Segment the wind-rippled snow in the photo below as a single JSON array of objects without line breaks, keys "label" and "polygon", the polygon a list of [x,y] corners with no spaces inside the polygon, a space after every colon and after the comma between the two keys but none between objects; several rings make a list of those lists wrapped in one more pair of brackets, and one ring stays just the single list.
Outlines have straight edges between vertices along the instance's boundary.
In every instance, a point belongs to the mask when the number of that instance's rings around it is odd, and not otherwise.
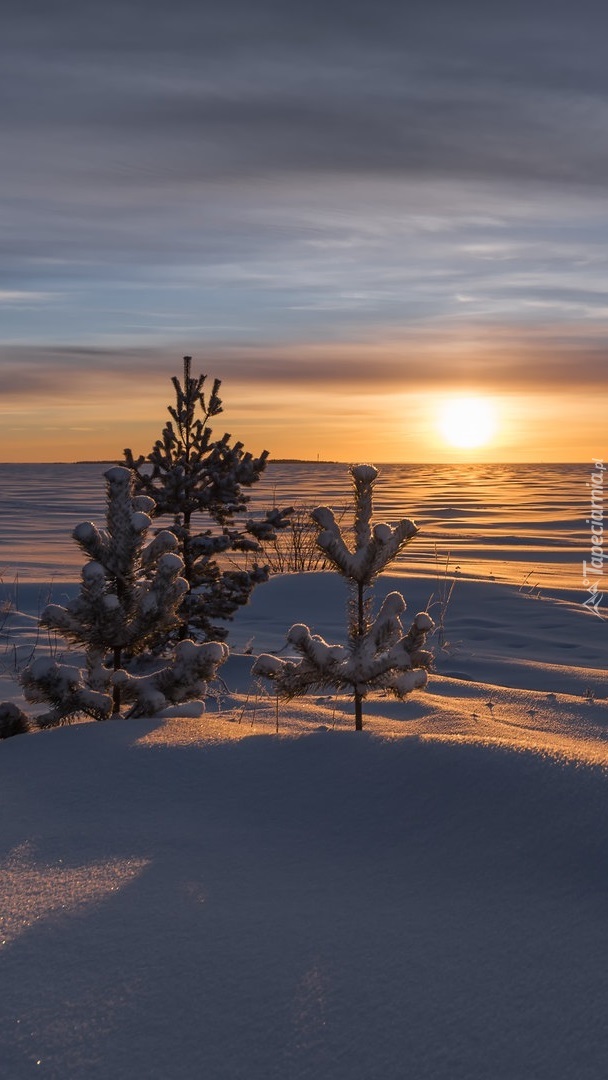
[{"label": "wind-rippled snow", "polygon": [[[508,581],[519,586],[526,579],[543,587],[575,587],[580,583],[587,531],[584,520],[589,514],[589,465],[382,465],[373,496],[376,522],[414,518],[422,531],[396,565],[406,573],[431,572],[459,566],[459,574]],[[105,514],[104,466],[100,464],[0,465],[0,483],[3,496],[0,506],[0,570],[6,581],[17,572],[24,581],[76,580],[83,560],[71,538],[72,529],[81,521],[103,522]],[[270,464],[261,481],[251,489],[251,511],[295,504],[312,508],[323,503],[339,510],[351,505],[351,486],[345,464]]]}]

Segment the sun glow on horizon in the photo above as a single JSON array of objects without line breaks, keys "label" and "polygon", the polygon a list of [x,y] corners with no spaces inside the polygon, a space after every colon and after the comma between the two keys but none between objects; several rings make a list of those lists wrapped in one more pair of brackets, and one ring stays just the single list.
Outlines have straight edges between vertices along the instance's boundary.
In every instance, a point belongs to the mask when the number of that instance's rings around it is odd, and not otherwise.
[{"label": "sun glow on horizon", "polygon": [[444,402],[439,411],[438,428],[446,442],[457,449],[472,449],[483,446],[492,441],[497,429],[497,419],[496,410],[492,402],[487,398],[479,396],[464,396],[452,398]]},{"label": "sun glow on horizon", "polygon": [[[559,388],[535,392],[507,385],[412,385],[401,378],[398,384],[364,391],[359,383],[319,388],[314,382],[253,385],[250,380],[227,379],[224,413],[212,422],[214,437],[228,431],[254,455],[269,449],[272,460],[281,459],[423,463],[458,463],[478,460],[501,462],[582,462],[601,455],[605,439],[606,395],[600,392],[590,395],[586,386],[575,391]],[[132,391],[126,381],[116,395],[116,383],[110,380],[107,394],[97,383],[49,404],[48,396],[18,392],[0,402],[0,462],[110,461],[119,459],[126,445],[136,454],[149,452],[161,432],[173,389],[160,377],[144,402],[139,400],[135,375]]]}]

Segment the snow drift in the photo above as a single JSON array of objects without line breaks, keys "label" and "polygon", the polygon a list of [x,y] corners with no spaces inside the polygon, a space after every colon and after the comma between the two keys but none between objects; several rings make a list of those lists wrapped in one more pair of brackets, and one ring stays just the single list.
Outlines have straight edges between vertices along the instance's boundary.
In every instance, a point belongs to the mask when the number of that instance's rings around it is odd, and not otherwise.
[{"label": "snow drift", "polygon": [[301,737],[241,736],[246,727],[208,719],[208,741],[186,746],[171,745],[171,727],[181,722],[109,721],[8,740],[0,757],[2,817],[2,959],[6,992],[1,1001],[0,1044],[4,1075],[88,1078],[251,1080],[318,1077],[328,1080],[427,1080],[601,1079],[606,1075],[608,971],[608,777],[603,769],[508,747],[322,731]]}]

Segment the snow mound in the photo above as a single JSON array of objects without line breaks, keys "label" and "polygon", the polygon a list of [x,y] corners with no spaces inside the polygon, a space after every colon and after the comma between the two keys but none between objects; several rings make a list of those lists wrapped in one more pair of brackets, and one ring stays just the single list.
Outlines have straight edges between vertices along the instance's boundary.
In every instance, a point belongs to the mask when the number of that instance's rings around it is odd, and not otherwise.
[{"label": "snow mound", "polygon": [[202,719],[198,744],[171,745],[171,727],[185,721],[110,721],[6,740],[0,755],[0,904],[6,992],[0,1002],[0,1051],[4,1075],[20,1080],[32,1075],[90,1080],[207,1077],[217,1080],[371,1080],[431,1080],[601,1079],[608,1059],[606,968],[608,946],[607,771],[543,754],[497,746],[319,730],[301,737],[241,737],[248,727]]}]

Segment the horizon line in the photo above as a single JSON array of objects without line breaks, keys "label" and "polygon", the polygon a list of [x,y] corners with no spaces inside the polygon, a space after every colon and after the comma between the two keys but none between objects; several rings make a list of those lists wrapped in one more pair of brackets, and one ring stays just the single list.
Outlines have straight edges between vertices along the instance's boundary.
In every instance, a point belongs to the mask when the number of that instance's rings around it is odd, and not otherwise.
[{"label": "horizon line", "polygon": [[[531,460],[474,460],[462,461],[396,460],[388,461],[376,460],[372,463],[379,466],[409,465],[416,466],[461,466],[534,465],[586,465],[603,458],[586,458],[566,461],[541,459]],[[87,459],[65,460],[53,459],[33,461],[0,461],[0,466],[15,465],[26,465],[30,466],[43,465],[124,465],[124,459],[115,458],[107,459]],[[318,465],[336,465],[349,467],[354,461],[330,459],[269,458],[268,465],[284,465],[295,464]]]}]

